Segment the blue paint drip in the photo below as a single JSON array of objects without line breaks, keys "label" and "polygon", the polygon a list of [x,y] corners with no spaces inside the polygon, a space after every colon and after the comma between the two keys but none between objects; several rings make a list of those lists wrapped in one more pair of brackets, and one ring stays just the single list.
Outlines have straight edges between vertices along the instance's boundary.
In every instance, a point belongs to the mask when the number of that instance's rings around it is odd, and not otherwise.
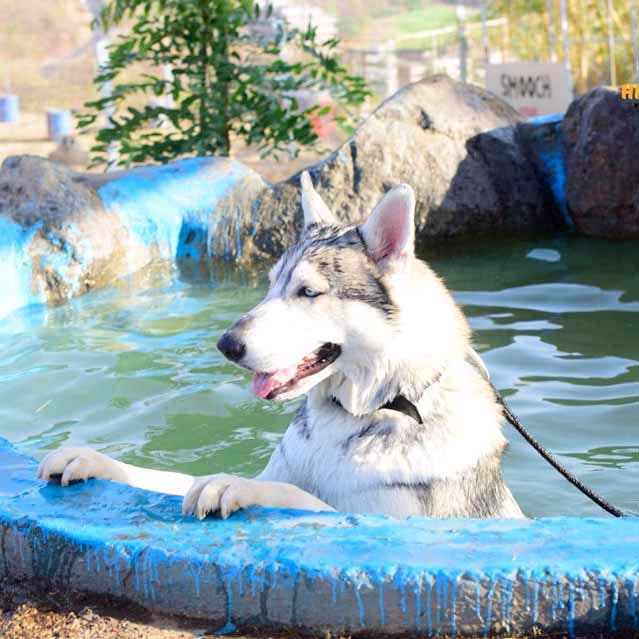
[{"label": "blue paint drip", "polygon": [[599,598],[597,608],[606,607],[607,603],[606,602],[607,597],[606,596],[606,592],[605,587],[606,583],[604,578],[601,576],[598,580],[599,591]]},{"label": "blue paint drip", "polygon": [[631,617],[632,617],[633,629],[636,630],[639,628],[637,613],[637,579],[635,574],[633,577],[626,580],[626,587],[629,592],[629,605]]},{"label": "blue paint drip", "polygon": [[[421,580],[416,582],[414,586],[415,604],[415,625],[417,630],[421,629],[422,623],[421,591],[422,587]],[[429,608],[429,605],[426,607]]]},{"label": "blue paint drip", "polygon": [[435,625],[438,632],[441,628],[441,590],[442,586],[441,581],[441,576],[439,572],[435,576]]},{"label": "blue paint drip", "polygon": [[553,622],[555,622],[559,599],[559,595],[558,584],[556,581],[552,581],[550,586],[551,590],[551,602],[552,600],[551,609],[551,618]]},{"label": "blue paint drip", "polygon": [[354,585],[354,592],[357,604],[359,618],[359,622],[360,626],[365,626],[365,614],[364,607],[359,587],[356,585]]},{"label": "blue paint drip", "polygon": [[513,584],[511,579],[503,575],[500,580],[500,595],[501,613],[502,623],[509,628],[510,624],[510,619],[512,599],[512,590]]},{"label": "blue paint drip", "polygon": [[232,618],[233,614],[233,604],[232,581],[232,577],[228,570],[224,580],[227,598],[227,607],[226,605],[227,618],[226,627],[233,626]]},{"label": "blue paint drip", "polygon": [[407,611],[406,586],[406,580],[403,575],[401,570],[397,570],[395,574],[394,579],[394,586],[396,590],[399,590],[400,594],[400,608],[401,612],[405,615]]},{"label": "blue paint drip", "polygon": [[457,635],[457,623],[456,617],[457,599],[458,577],[452,580],[451,604],[450,621],[451,633],[453,636]]},{"label": "blue paint drip", "polygon": [[432,608],[432,576],[428,575],[425,580],[425,610],[427,627],[428,635],[431,636],[433,635]]},{"label": "blue paint drip", "polygon": [[214,632],[214,636],[221,636],[234,633],[238,630],[234,623],[227,622],[223,627]]},{"label": "blue paint drip", "polygon": [[490,587],[488,592],[486,604],[486,608],[485,623],[483,632],[483,636],[488,637],[492,623],[492,612],[493,599],[498,579],[496,578],[492,578],[490,583]]},{"label": "blue paint drip", "polygon": [[543,168],[543,172],[550,190],[562,216],[566,228],[574,230],[575,226],[568,209],[566,191],[566,172],[564,152],[561,136],[560,119],[546,122],[536,122],[536,124],[548,124],[552,125],[553,134],[545,142],[542,147],[537,149],[537,157]]},{"label": "blue paint drip", "polygon": [[617,632],[617,619],[618,597],[619,596],[617,579],[614,575],[611,579],[611,587],[612,591],[611,595],[610,624],[610,628],[612,632]]},{"label": "blue paint drip", "polygon": [[200,582],[202,570],[204,566],[203,562],[196,560],[191,560],[188,564],[191,573],[193,577],[194,588],[196,596],[199,597],[200,595]]},{"label": "blue paint drip", "polygon": [[569,586],[568,607],[568,611],[569,615],[568,620],[568,633],[571,638],[575,638],[575,587],[571,582]]}]

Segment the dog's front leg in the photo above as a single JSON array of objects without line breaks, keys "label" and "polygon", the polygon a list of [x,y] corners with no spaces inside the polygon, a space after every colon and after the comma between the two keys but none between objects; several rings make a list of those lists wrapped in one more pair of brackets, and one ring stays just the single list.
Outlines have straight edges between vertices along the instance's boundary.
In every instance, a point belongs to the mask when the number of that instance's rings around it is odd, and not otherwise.
[{"label": "dog's front leg", "polygon": [[292,484],[276,481],[266,481],[258,479],[248,479],[225,474],[218,474],[195,479],[184,499],[182,513],[203,519],[207,514],[219,512],[224,519],[235,511],[254,505],[276,508],[285,508],[316,511],[335,511],[332,507]]},{"label": "dog's front leg", "polygon": [[108,480],[156,492],[182,496],[186,494],[195,480],[192,476],[179,473],[141,468],[115,460],[90,448],[78,448],[64,447],[48,454],[42,461],[38,470],[38,478],[50,482],[59,480],[62,485],[66,486],[73,482],[86,480],[91,478]]}]

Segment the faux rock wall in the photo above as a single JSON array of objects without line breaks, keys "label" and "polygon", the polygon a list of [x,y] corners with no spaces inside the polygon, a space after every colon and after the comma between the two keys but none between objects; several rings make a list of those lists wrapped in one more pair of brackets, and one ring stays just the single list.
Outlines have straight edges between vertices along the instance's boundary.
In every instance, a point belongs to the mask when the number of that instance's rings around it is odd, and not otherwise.
[{"label": "faux rock wall", "polygon": [[[572,230],[591,235],[622,238],[639,236],[639,165],[632,154],[639,143],[639,119],[634,105],[609,89],[597,89],[577,99],[565,115],[526,123],[502,100],[476,87],[459,84],[441,75],[404,87],[380,106],[342,147],[309,169],[319,191],[343,222],[354,223],[362,221],[385,191],[398,182],[410,182],[417,194],[417,241],[423,245],[458,238],[530,236]],[[0,277],[5,295],[0,296],[0,318],[31,304],[60,304],[71,297],[106,285],[141,269],[156,259],[204,261],[218,258],[249,261],[278,255],[296,239],[300,221],[299,174],[273,186],[242,164],[225,158],[190,158],[162,166],[150,166],[105,175],[76,174],[60,164],[33,156],[7,158],[0,169]]]}]

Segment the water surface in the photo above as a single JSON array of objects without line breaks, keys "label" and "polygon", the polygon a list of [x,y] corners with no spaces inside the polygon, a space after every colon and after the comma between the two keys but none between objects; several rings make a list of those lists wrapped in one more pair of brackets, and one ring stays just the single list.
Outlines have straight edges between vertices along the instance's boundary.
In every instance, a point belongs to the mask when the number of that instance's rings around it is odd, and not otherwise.
[{"label": "water surface", "polygon": [[[21,311],[0,322],[0,435],[14,441],[23,452],[39,457],[60,445],[89,445],[130,463],[197,474],[230,471],[249,476],[262,469],[296,408],[296,401],[285,404],[261,402],[251,394],[249,374],[225,362],[214,346],[225,327],[259,300],[265,291],[265,278],[227,268],[210,273],[190,272],[157,273],[79,298],[60,308]],[[575,473],[621,507],[639,511],[639,259],[636,245],[579,239],[536,242],[494,242],[480,246],[452,245],[424,255],[461,302],[475,332],[475,345],[484,358],[496,383],[527,427]],[[506,475],[515,495],[528,515],[593,515],[601,512],[546,464],[507,424],[505,430],[511,444],[505,460]]]}]

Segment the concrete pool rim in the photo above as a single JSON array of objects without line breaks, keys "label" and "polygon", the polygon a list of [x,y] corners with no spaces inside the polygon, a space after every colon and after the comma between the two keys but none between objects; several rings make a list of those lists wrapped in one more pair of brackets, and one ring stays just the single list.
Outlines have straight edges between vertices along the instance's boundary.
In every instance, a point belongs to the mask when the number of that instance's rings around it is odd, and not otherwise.
[{"label": "concrete pool rim", "polygon": [[310,632],[373,632],[381,634],[416,633],[428,635],[491,635],[507,631],[517,635],[538,630],[567,632],[633,630],[638,628],[636,597],[639,572],[639,519],[557,518],[520,521],[411,519],[399,522],[388,517],[250,509],[225,521],[212,519],[201,522],[180,516],[180,499],[101,481],[92,481],[65,489],[35,480],[36,462],[1,440],[0,464],[4,471],[0,480],[0,576],[18,577],[43,585],[120,598],[160,613],[214,621],[226,630],[254,624]]}]

